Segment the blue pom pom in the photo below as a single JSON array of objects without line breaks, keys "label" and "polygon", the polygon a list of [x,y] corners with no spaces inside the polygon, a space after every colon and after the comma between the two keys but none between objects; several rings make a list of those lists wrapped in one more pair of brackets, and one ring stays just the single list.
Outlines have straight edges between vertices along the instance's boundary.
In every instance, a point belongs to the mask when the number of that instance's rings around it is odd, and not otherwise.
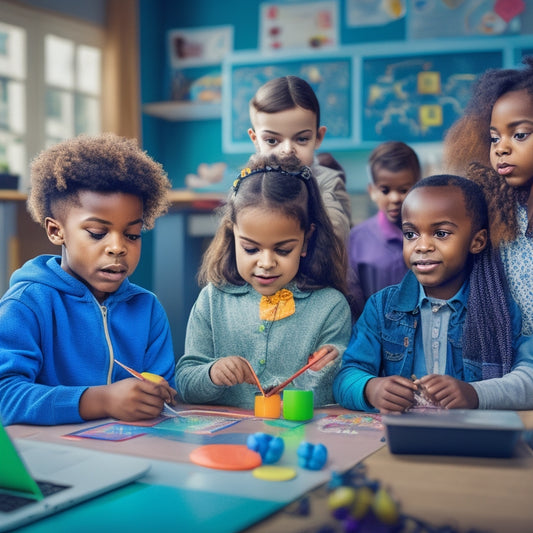
[{"label": "blue pom pom", "polygon": [[263,433],[256,433],[248,436],[247,441],[247,447],[253,451],[255,451],[261,455],[262,461],[265,464],[272,464],[278,461],[282,456],[284,449],[284,441],[279,437],[274,437],[271,435]]},{"label": "blue pom pom", "polygon": [[297,450],[298,460],[298,465],[303,468],[311,470],[321,470],[327,461],[327,448],[321,443],[314,445],[308,442],[302,441]]}]

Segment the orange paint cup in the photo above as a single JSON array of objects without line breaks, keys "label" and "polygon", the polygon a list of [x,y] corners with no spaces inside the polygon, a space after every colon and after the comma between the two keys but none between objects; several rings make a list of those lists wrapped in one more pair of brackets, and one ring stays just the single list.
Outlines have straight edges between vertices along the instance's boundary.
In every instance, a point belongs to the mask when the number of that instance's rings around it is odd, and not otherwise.
[{"label": "orange paint cup", "polygon": [[255,397],[254,415],[257,417],[266,418],[279,418],[281,415],[281,398],[280,394],[275,394],[269,397],[265,396],[258,392]]}]

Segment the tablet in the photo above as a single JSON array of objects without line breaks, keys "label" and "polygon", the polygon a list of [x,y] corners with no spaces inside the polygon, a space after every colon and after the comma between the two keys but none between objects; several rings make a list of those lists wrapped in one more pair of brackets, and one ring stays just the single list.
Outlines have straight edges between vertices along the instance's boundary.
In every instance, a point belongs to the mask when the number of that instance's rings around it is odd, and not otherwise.
[{"label": "tablet", "polygon": [[382,420],[385,426],[387,442],[391,453],[400,454],[423,454],[492,457],[510,457],[514,455],[516,446],[525,428],[519,415],[516,411],[489,410],[434,409],[426,411],[415,411],[398,414],[383,415]]}]

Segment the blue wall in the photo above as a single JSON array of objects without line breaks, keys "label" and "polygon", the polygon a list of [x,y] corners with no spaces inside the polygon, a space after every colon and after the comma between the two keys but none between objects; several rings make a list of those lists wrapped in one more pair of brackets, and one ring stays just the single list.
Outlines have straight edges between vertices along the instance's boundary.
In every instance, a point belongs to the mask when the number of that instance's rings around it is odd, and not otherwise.
[{"label": "blue wall", "polygon": [[[259,29],[260,0],[140,0],[140,40],[141,92],[142,103],[160,102],[170,99],[170,67],[167,55],[167,31],[180,28],[233,25],[233,46],[235,51],[258,51],[260,28]],[[167,171],[174,187],[184,187],[186,174],[195,173],[199,164],[223,161],[228,164],[228,173],[236,172],[246,161],[254,148],[250,141],[250,152],[239,154],[225,154],[222,147],[222,119],[175,122],[142,115],[143,146]],[[161,247],[168,246],[168,256],[176,250],[178,241],[189,256],[184,260],[189,272],[194,271],[191,254],[198,254],[198,243],[168,226],[166,219],[162,224],[166,229],[158,233],[158,227],[144,238],[142,261],[133,279],[153,291],[156,284],[160,299],[170,298],[173,305],[179,297],[180,310],[169,317],[174,325],[173,333],[178,355],[183,341],[183,327],[188,315],[187,307],[193,303],[197,288],[193,279],[186,279],[188,286],[183,286],[184,274],[178,279],[177,269],[166,278],[164,289],[152,279],[155,271],[161,264],[154,265],[154,254],[161,258]],[[346,0],[339,0],[340,46],[349,46],[385,57],[408,50],[413,54],[422,54],[428,50],[423,41],[408,41],[405,19],[370,28],[350,28],[344,23]],[[357,144],[358,148],[330,151],[346,169],[348,191],[360,194],[353,197],[352,208],[358,221],[368,215],[366,163],[372,147]],[[413,145],[421,159],[424,173],[439,173],[441,145],[438,141],[420,146]],[[458,56],[468,56],[469,37],[441,38],[437,44],[439,51],[455,50]],[[533,32],[533,5],[526,7],[527,19],[523,29]],[[483,42],[482,47],[491,45],[491,35],[476,39]],[[502,36],[497,47],[509,40]],[[183,228],[183,219],[177,224]],[[413,5],[410,0],[406,0],[407,5]],[[178,291],[175,297],[170,291]],[[530,39],[526,47],[531,48]],[[154,245],[156,235],[158,246]]]},{"label": "blue wall", "polygon": [[[143,103],[162,101],[169,99],[169,88],[166,32],[171,29],[202,26],[234,25],[234,51],[258,49],[260,0],[230,0],[223,2],[216,0],[196,0],[190,3],[172,0],[140,0],[141,80],[141,95]],[[209,120],[178,122],[171,122],[143,115],[143,144],[150,154],[161,162],[167,171],[175,187],[183,187],[186,174],[195,172],[199,164],[225,161],[230,169],[238,169],[246,162],[249,154],[224,154],[222,150],[222,129],[220,120]],[[403,20],[378,28],[344,28],[342,24],[341,39],[342,44],[401,39],[405,38],[405,26]],[[367,150],[350,150],[333,154],[346,165],[354,162],[357,167],[363,166],[368,154]],[[341,0],[339,13],[341,17],[344,9],[344,0]],[[360,185],[355,185],[354,190],[361,190]],[[250,142],[250,154],[254,151]]]},{"label": "blue wall", "polygon": [[[230,25],[234,28],[234,51],[258,51],[260,31],[259,23],[260,7],[263,1],[257,0],[195,0],[186,2],[181,0],[140,0],[141,88],[142,103],[170,100],[170,68],[167,56],[167,31],[179,28]],[[230,170],[236,171],[254,150],[250,141],[250,152],[239,154],[224,154],[222,147],[222,125],[220,119],[179,122],[172,122],[143,115],[143,144],[148,151],[164,165],[175,187],[184,187],[186,173],[195,173],[200,163],[226,162]],[[405,52],[409,48],[410,53],[423,53],[427,50],[425,41],[410,40],[408,15],[416,3],[417,9],[431,10],[437,4],[429,0],[405,0],[408,16],[381,26],[367,27],[349,27],[345,22],[347,0],[337,0],[339,8],[340,46],[356,46],[371,53],[378,48],[384,57]],[[366,189],[365,163],[372,147],[361,143],[357,148],[331,151],[347,171],[347,186],[350,192],[361,193]],[[508,28],[510,33],[502,36],[489,34],[454,37],[444,37],[432,40],[433,45],[437,41],[441,51],[445,52],[449,44],[460,55],[468,56],[468,47],[473,38],[487,46],[492,42],[504,42],[517,28]],[[533,30],[533,3],[528,1],[521,16],[520,34],[530,34]],[[465,3],[465,9],[450,10],[450,16],[457,16],[457,27],[465,26],[465,10],[472,16]],[[422,148],[415,147],[424,164],[424,156],[430,160],[428,167],[433,165],[434,155],[425,144]],[[431,28],[431,23],[438,24],[437,18],[429,16],[424,27]],[[479,7],[481,3],[470,0],[471,5]]]},{"label": "blue wall", "polygon": [[[140,35],[141,43],[141,93],[143,102],[163,101],[169,98],[169,89],[166,32],[171,29],[189,27],[231,24],[235,26],[234,41],[234,49],[247,49],[257,47],[258,31],[258,0],[233,0],[229,2],[208,1],[204,0],[187,2],[140,0],[141,17]],[[221,123],[220,119],[199,121],[171,122],[143,115],[143,144],[146,150],[162,163],[176,188],[184,186],[184,178],[187,173],[194,173],[201,162],[212,163],[224,160],[238,167],[246,158],[242,156],[227,158],[222,151]]]}]

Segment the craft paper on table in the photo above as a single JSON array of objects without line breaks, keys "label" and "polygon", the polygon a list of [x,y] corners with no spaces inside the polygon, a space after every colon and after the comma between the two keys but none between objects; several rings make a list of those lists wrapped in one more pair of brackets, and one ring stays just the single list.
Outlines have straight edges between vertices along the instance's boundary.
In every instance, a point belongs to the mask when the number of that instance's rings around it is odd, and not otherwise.
[{"label": "craft paper on table", "polygon": [[377,430],[382,431],[384,426],[381,420],[381,415],[377,414],[343,414],[341,415],[337,415],[327,416],[317,421],[317,427],[320,432],[346,434],[356,434],[363,430]]},{"label": "craft paper on table", "polygon": [[88,438],[100,440],[119,441],[127,440],[147,434],[145,428],[113,422],[111,422],[73,432],[65,435],[62,437],[69,438]]},{"label": "craft paper on table", "polygon": [[133,422],[121,421],[120,423],[121,425],[143,427],[151,427],[166,419],[167,417],[166,415],[162,414],[161,416],[151,419],[145,420],[131,421]]},{"label": "craft paper on table", "polygon": [[169,417],[175,416],[194,415],[211,415],[234,418],[241,419],[251,419],[256,418],[250,410],[241,409],[237,408],[232,410],[225,408],[199,409],[183,409],[179,408],[175,409],[169,405],[165,404],[162,415]]},{"label": "craft paper on table", "polygon": [[157,433],[158,431],[167,432],[177,432],[182,433],[184,432],[201,434],[212,433],[231,426],[242,420],[242,417],[236,418],[229,416],[208,414],[204,414],[200,412],[194,413],[185,413],[170,417],[154,426],[151,431]]}]

